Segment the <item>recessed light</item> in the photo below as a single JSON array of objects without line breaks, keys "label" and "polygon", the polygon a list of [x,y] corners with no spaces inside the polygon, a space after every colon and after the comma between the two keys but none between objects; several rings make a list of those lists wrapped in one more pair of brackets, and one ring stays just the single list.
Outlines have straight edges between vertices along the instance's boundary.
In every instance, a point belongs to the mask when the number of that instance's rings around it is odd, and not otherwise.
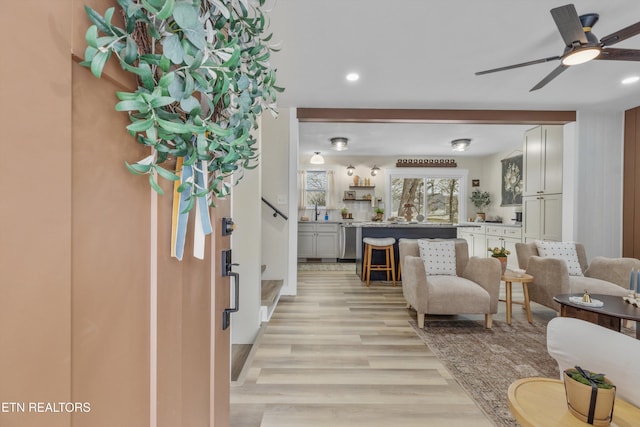
[{"label": "recessed light", "polygon": [[355,73],[350,73],[346,75],[346,79],[351,82],[355,82],[355,81],[359,80],[360,77],[359,74]]},{"label": "recessed light", "polygon": [[632,76],[625,78],[621,81],[623,85],[624,84],[630,84],[638,82],[640,80],[640,76],[635,75],[637,76]]}]

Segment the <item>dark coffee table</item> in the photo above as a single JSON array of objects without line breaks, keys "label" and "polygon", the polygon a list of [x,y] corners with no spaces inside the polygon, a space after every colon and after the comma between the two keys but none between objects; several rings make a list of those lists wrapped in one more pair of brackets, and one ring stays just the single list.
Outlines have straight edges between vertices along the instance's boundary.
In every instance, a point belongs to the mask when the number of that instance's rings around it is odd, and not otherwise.
[{"label": "dark coffee table", "polygon": [[610,329],[620,332],[621,328],[621,322],[623,319],[636,321],[636,338],[640,340],[640,308],[634,306],[624,301],[622,297],[616,296],[597,294],[591,294],[592,298],[602,301],[605,304],[601,307],[591,307],[571,302],[568,297],[575,296],[582,296],[582,294],[562,294],[552,298],[561,305],[560,315],[564,317],[572,317],[591,322]]}]

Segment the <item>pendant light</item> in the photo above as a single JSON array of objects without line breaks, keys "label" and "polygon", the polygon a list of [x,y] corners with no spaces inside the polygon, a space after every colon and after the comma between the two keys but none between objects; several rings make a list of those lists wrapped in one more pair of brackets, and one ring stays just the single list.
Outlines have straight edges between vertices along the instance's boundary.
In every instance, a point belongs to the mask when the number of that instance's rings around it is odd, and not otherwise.
[{"label": "pendant light", "polygon": [[312,164],[323,164],[325,163],[324,159],[321,155],[320,152],[315,152],[313,156],[311,157],[310,162]]},{"label": "pendant light", "polygon": [[347,168],[347,175],[349,176],[353,176],[355,169],[355,167],[350,164]]}]

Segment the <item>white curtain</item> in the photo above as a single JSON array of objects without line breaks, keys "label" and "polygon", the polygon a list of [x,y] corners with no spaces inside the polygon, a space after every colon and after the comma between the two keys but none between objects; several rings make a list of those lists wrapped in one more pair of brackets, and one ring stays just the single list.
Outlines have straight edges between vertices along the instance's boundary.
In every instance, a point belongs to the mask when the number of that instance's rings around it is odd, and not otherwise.
[{"label": "white curtain", "polygon": [[298,173],[298,208],[301,209],[305,209],[306,205],[305,196],[306,172],[304,170],[299,170]]},{"label": "white curtain", "polygon": [[326,199],[327,209],[336,209],[336,198],[334,192],[335,185],[334,184],[334,171],[327,171],[327,178]]}]

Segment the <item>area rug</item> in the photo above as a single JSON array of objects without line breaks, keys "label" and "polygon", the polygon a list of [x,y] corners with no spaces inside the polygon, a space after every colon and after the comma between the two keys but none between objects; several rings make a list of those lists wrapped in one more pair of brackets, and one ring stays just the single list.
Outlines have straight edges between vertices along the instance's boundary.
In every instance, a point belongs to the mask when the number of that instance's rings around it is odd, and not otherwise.
[{"label": "area rug", "polygon": [[443,363],[456,380],[474,400],[487,416],[498,426],[518,426],[508,407],[507,392],[509,385],[515,380],[526,377],[541,377],[560,378],[556,361],[548,355],[546,347],[546,322],[537,322],[530,324],[524,321],[518,322],[514,320],[511,325],[501,322],[494,322],[492,329],[485,329],[482,322],[467,320],[428,320],[425,329],[419,329],[415,321],[410,321],[418,335]]}]

